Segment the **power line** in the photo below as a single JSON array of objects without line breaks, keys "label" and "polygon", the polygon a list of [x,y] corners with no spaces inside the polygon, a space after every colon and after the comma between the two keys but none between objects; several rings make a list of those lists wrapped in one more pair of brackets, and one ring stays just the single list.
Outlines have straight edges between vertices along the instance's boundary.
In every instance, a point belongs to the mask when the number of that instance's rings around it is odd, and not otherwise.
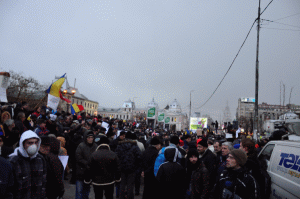
[{"label": "power line", "polygon": [[296,26],[288,24],[277,22],[270,20],[264,19],[260,19],[262,20],[275,23],[279,24],[293,27],[300,28],[299,26]]},{"label": "power line", "polygon": [[212,97],[215,93],[221,84],[231,68],[236,59],[245,43],[254,25],[256,21],[255,19],[244,41],[239,49],[237,54],[236,55],[227,71],[222,79],[214,91],[204,104],[201,106],[193,109],[195,109],[202,108]]},{"label": "power line", "polygon": [[284,29],[274,28],[270,28],[262,27],[260,28],[269,29],[282,30],[296,31],[300,31],[300,30],[290,29]]},{"label": "power line", "polygon": [[263,14],[263,13],[273,1],[274,0],[271,0],[264,10],[260,13],[260,15]]},{"label": "power line", "polygon": [[290,15],[286,17],[280,18],[273,21],[277,21],[287,18],[297,15],[300,15],[300,13],[295,13],[297,14]]}]

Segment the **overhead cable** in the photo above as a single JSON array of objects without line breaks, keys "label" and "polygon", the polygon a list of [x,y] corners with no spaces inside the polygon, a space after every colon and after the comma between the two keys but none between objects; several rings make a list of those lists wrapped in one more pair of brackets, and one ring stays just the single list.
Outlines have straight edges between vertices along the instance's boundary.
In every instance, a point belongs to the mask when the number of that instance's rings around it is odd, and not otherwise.
[{"label": "overhead cable", "polygon": [[195,109],[201,108],[210,100],[217,90],[221,84],[231,68],[236,59],[245,43],[254,25],[256,21],[255,19],[244,41],[238,51],[230,66],[222,79],[214,91],[211,95],[206,101],[203,105]]}]

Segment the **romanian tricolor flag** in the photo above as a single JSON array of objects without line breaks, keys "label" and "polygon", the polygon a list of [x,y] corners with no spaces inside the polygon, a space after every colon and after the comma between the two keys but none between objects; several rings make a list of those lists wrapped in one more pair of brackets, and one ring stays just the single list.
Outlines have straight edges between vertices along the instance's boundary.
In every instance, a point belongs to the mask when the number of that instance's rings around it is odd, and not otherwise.
[{"label": "romanian tricolor flag", "polygon": [[74,103],[74,104],[71,105],[71,114],[74,115],[74,114],[84,110],[84,109],[82,105],[78,105]]},{"label": "romanian tricolor flag", "polygon": [[67,74],[65,74],[58,79],[58,80],[51,84],[49,88],[47,89],[48,97],[48,101],[47,105],[55,111],[56,111],[59,101],[59,99],[61,99],[69,103],[71,103],[71,101],[67,99],[63,98],[63,97],[60,90],[65,80],[65,75]]}]

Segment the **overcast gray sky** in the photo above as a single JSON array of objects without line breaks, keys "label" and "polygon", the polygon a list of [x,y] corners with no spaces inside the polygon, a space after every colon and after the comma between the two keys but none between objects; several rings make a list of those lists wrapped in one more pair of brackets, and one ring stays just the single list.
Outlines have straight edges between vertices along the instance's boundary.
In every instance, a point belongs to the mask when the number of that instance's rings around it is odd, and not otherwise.
[{"label": "overcast gray sky", "polygon": [[[55,76],[60,76],[66,73],[70,84],[73,85],[76,77],[76,86],[80,92],[92,100],[98,101],[101,107],[121,107],[124,100],[134,99],[138,107],[144,107],[154,98],[162,109],[175,98],[187,113],[190,97],[190,91],[195,90],[192,94],[192,103],[193,111],[199,111],[203,114],[209,114],[215,119],[219,119],[228,102],[232,117],[234,118],[239,97],[255,97],[256,24],[243,48],[224,81],[210,101],[202,109],[198,108],[207,100],[224,76],[245,38],[252,24],[257,17],[258,0],[108,0],[104,1],[68,0],[61,1],[31,0],[0,0],[0,67],[2,71],[13,70],[17,72],[23,72],[25,76],[32,76],[41,82],[51,83]],[[294,87],[290,103],[300,104],[300,86],[299,82],[300,72],[300,0],[274,0],[260,18],[275,21],[275,22],[262,21],[262,27],[260,35],[260,60],[259,103],[266,102],[272,104],[280,104],[280,80],[286,85],[286,103],[288,103],[290,90],[293,85]],[[270,0],[261,0],[262,11]]]}]

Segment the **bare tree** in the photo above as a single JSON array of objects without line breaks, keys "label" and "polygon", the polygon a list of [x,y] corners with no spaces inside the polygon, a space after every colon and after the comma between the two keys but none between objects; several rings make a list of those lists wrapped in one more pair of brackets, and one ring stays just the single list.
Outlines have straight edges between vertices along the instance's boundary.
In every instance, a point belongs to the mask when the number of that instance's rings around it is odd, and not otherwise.
[{"label": "bare tree", "polygon": [[8,98],[12,99],[17,102],[26,101],[28,102],[32,100],[35,101],[43,99],[46,95],[46,93],[45,92],[50,85],[42,84],[38,82],[35,78],[31,77],[25,77],[22,73],[18,73],[13,71],[9,71],[10,75],[9,85],[7,89],[7,94]]}]

